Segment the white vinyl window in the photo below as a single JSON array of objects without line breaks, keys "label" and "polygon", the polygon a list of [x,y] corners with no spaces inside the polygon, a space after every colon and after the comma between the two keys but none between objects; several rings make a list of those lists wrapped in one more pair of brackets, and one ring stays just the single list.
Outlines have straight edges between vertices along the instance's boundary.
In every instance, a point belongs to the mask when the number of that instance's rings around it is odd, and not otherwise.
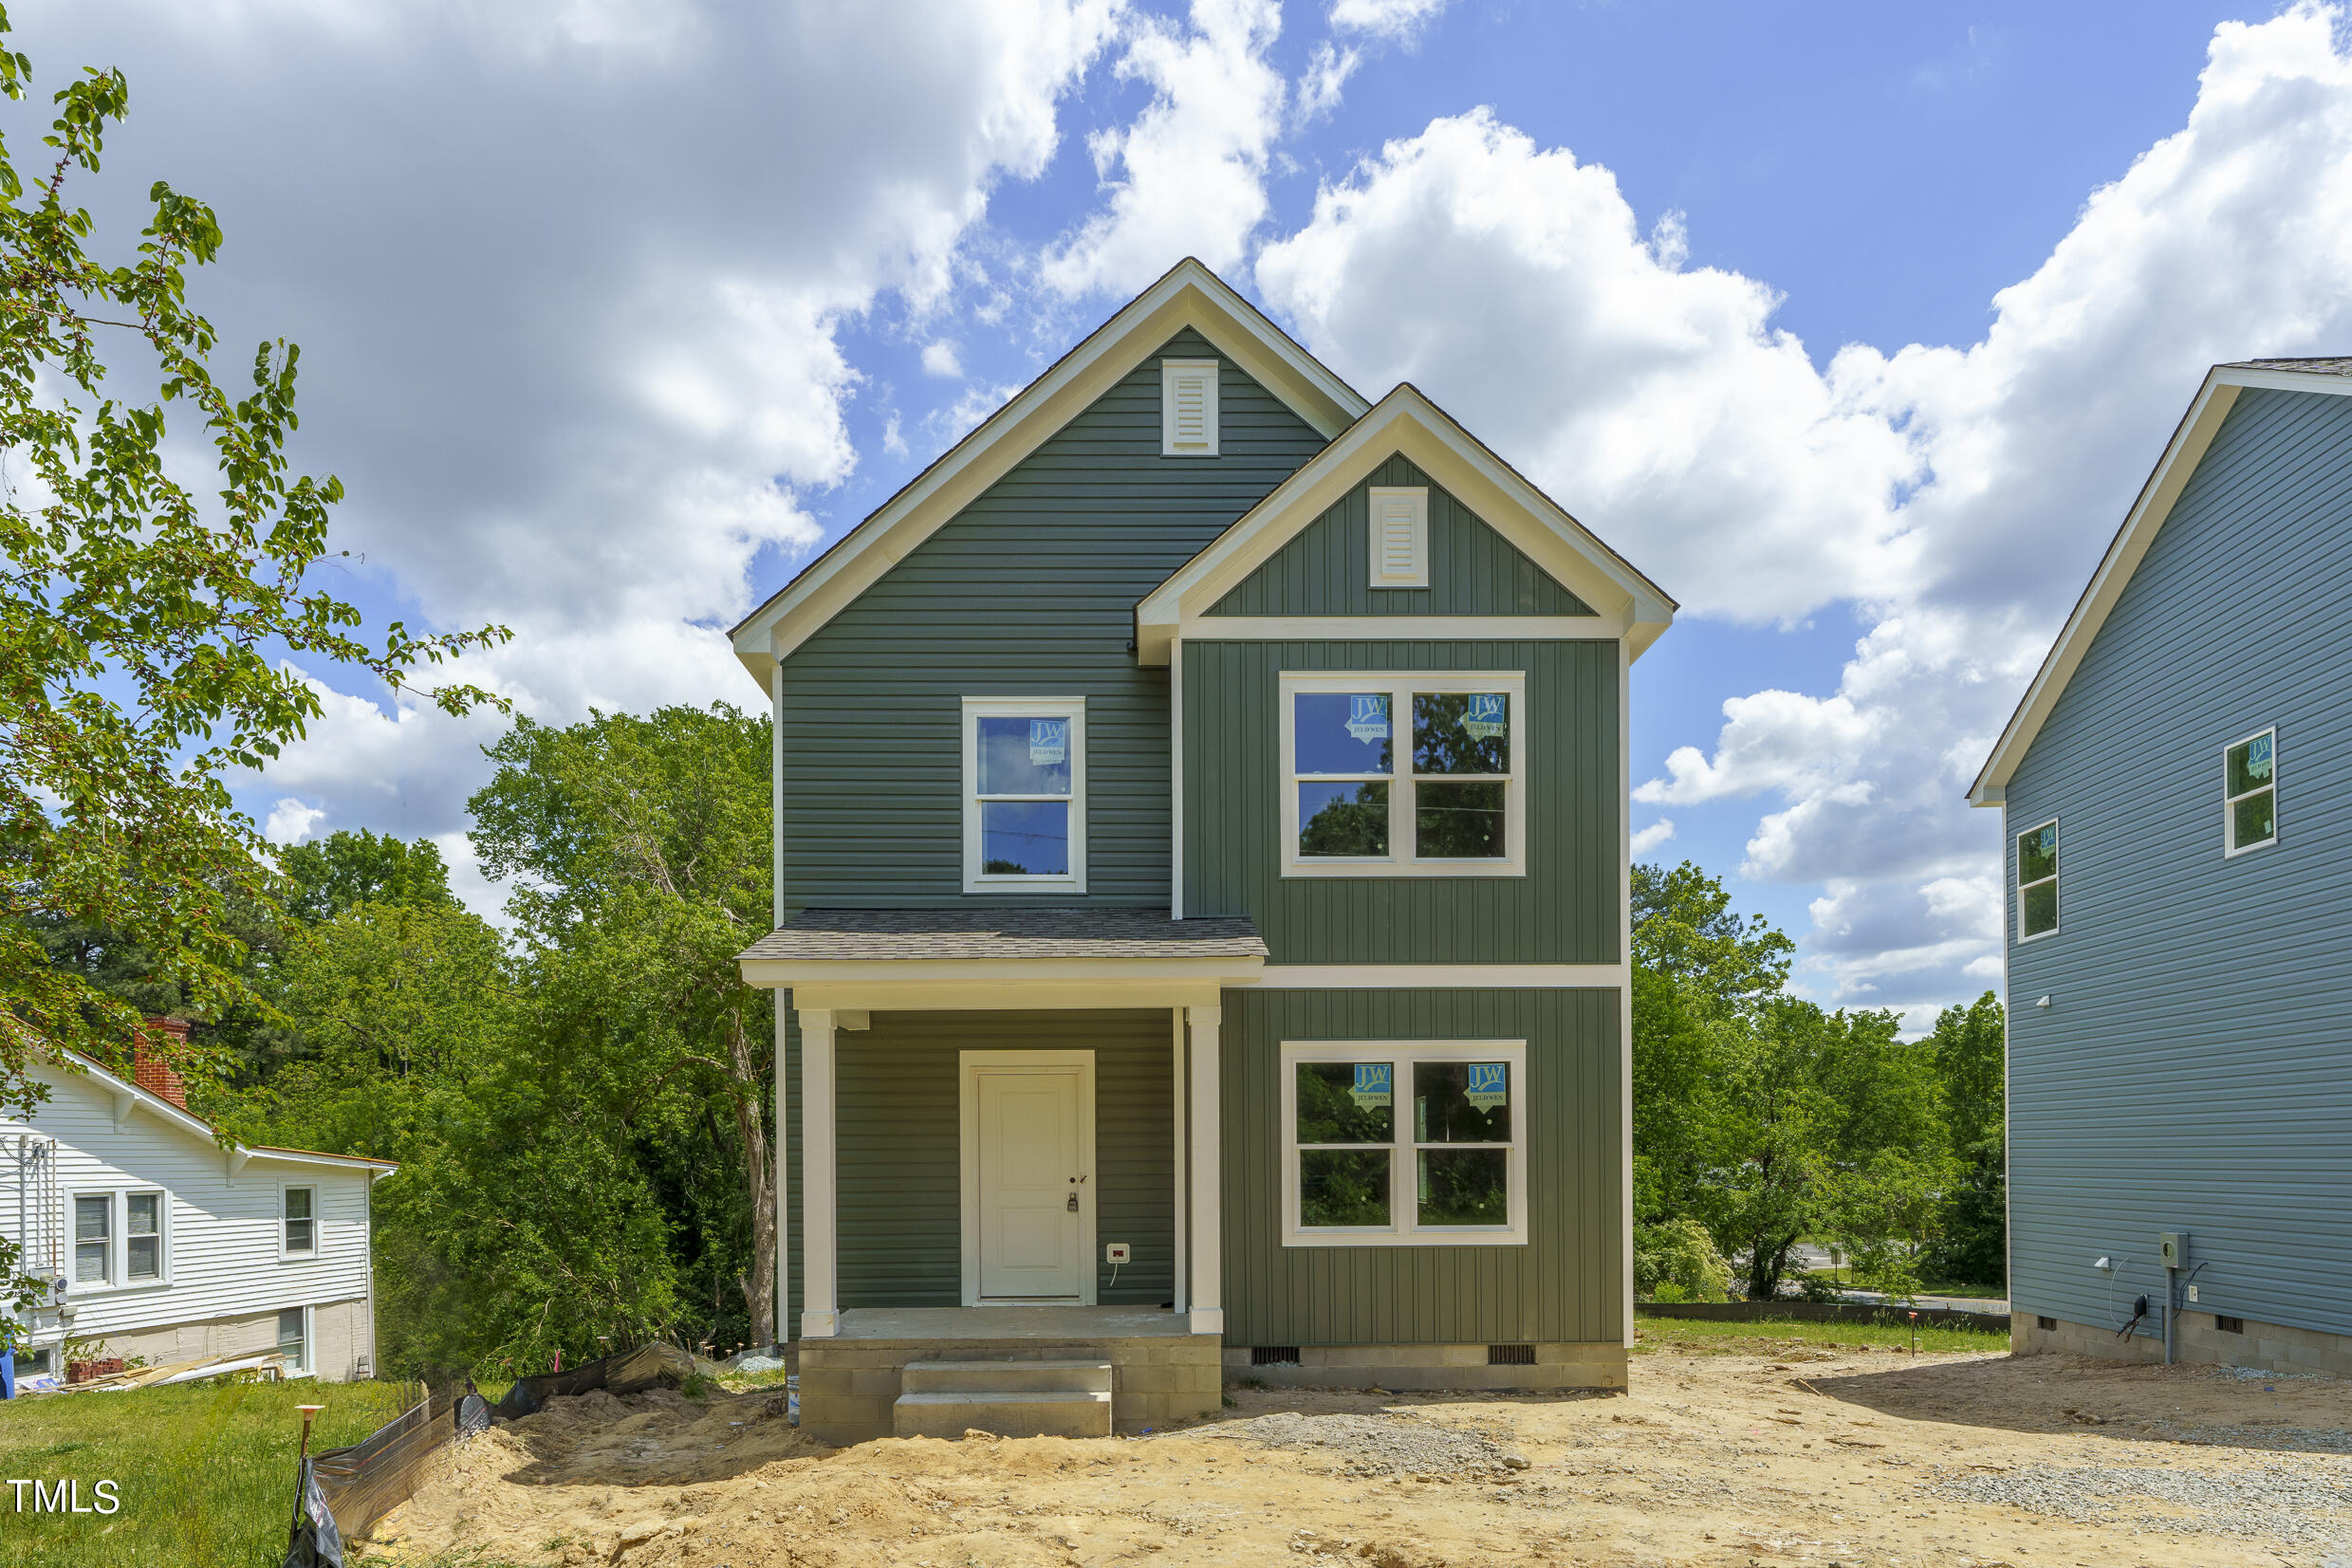
[{"label": "white vinyl window", "polygon": [[1527,1055],[1525,1041],[1285,1042],[1281,1045],[1285,1245],[1522,1245],[1528,1240],[1526,1174]]},{"label": "white vinyl window", "polygon": [[317,1219],[315,1210],[316,1191],[314,1188],[305,1186],[284,1188],[282,1198],[282,1256],[288,1258],[307,1258],[317,1255]]},{"label": "white vinyl window", "polygon": [[2016,838],[2017,927],[2021,942],[2054,932],[2059,924],[2058,858],[2058,822],[2054,819],[2027,831]]},{"label": "white vinyl window", "polygon": [[1526,872],[1525,760],[1529,745],[1524,674],[1517,672],[1403,673],[1282,673],[1280,702],[1284,876],[1520,876]]},{"label": "white vinyl window", "polygon": [[2225,784],[2224,821],[2226,856],[2272,844],[2277,841],[2276,778],[2276,738],[2273,727],[2225,747],[2224,764]]},{"label": "white vinyl window", "polygon": [[1370,587],[1377,588],[1426,588],[1429,584],[1429,490],[1425,488],[1370,487],[1368,496]]},{"label": "white vinyl window", "polygon": [[76,1195],[73,1201],[74,1220],[73,1251],[74,1282],[78,1284],[109,1284],[114,1282],[113,1225],[114,1197],[111,1193]]},{"label": "white vinyl window", "polygon": [[1086,863],[1085,836],[1084,702],[1080,697],[965,697],[962,702],[964,817],[964,890],[968,893],[1084,893]]},{"label": "white vinyl window", "polygon": [[1219,361],[1213,360],[1170,360],[1161,361],[1163,432],[1163,456],[1217,456],[1219,452]]}]

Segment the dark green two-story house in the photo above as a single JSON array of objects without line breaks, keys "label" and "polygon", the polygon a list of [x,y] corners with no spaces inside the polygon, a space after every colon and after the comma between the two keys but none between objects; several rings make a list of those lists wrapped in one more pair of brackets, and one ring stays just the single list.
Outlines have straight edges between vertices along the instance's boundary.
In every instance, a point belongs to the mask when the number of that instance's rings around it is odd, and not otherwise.
[{"label": "dark green two-story house", "polygon": [[780,1314],[800,1342],[804,1426],[822,1436],[1132,1429],[1216,1409],[1225,1376],[1390,1387],[1622,1387],[1630,1332],[1626,677],[1674,613],[1665,594],[1409,384],[1371,403],[1191,260],[1120,311],[734,629],[732,644],[775,712],[776,930],[742,955],[744,976],[780,999]]}]

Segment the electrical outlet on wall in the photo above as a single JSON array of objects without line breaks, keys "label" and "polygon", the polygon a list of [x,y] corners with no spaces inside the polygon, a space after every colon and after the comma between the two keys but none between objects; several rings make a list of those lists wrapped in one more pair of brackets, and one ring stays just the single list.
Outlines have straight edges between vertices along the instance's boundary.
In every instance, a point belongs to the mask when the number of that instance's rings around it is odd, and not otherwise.
[{"label": "electrical outlet on wall", "polygon": [[1131,1245],[1123,1243],[1107,1243],[1104,1248],[1104,1260],[1107,1264],[1123,1264],[1131,1262]]},{"label": "electrical outlet on wall", "polygon": [[2192,1303],[2195,1303],[2199,1301],[2198,1287],[2193,1284],[2187,1287],[2187,1301]]}]

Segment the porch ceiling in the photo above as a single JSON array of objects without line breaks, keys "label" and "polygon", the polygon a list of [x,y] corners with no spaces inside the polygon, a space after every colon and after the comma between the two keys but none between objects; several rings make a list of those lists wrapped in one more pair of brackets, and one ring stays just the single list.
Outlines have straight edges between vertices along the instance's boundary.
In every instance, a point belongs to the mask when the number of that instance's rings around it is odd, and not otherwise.
[{"label": "porch ceiling", "polygon": [[741,973],[752,987],[793,988],[795,1006],[896,1010],[928,1007],[1120,1007],[1213,1005],[1223,987],[1254,984],[1266,965],[1267,946],[1248,918],[1175,920],[1153,909],[806,910],[738,955]]}]

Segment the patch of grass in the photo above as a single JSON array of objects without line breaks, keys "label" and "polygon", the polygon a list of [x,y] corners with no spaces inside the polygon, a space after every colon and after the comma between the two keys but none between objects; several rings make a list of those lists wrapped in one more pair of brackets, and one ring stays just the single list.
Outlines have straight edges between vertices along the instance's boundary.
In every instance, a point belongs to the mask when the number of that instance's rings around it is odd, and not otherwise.
[{"label": "patch of grass", "polygon": [[83,1503],[92,1504],[96,1481],[112,1480],[121,1506],[113,1515],[34,1513],[32,1487],[25,1487],[23,1509],[0,1493],[0,1568],[51,1568],[64,1564],[107,1564],[111,1568],[276,1568],[284,1557],[293,1503],[302,1403],[324,1404],[311,1438],[314,1449],[355,1444],[417,1400],[415,1386],[392,1383],[323,1384],[303,1380],[44,1395],[0,1405],[0,1476],[78,1481]]},{"label": "patch of grass", "polygon": [[[1911,1330],[1903,1323],[1817,1322],[1779,1317],[1750,1321],[1713,1321],[1653,1317],[1637,1313],[1637,1354],[1670,1348],[1687,1353],[1773,1356],[1789,1351],[1908,1350],[1913,1342]],[[1920,1325],[1917,1340],[1921,1353],[1998,1354],[2010,1348],[2007,1331]]]}]

